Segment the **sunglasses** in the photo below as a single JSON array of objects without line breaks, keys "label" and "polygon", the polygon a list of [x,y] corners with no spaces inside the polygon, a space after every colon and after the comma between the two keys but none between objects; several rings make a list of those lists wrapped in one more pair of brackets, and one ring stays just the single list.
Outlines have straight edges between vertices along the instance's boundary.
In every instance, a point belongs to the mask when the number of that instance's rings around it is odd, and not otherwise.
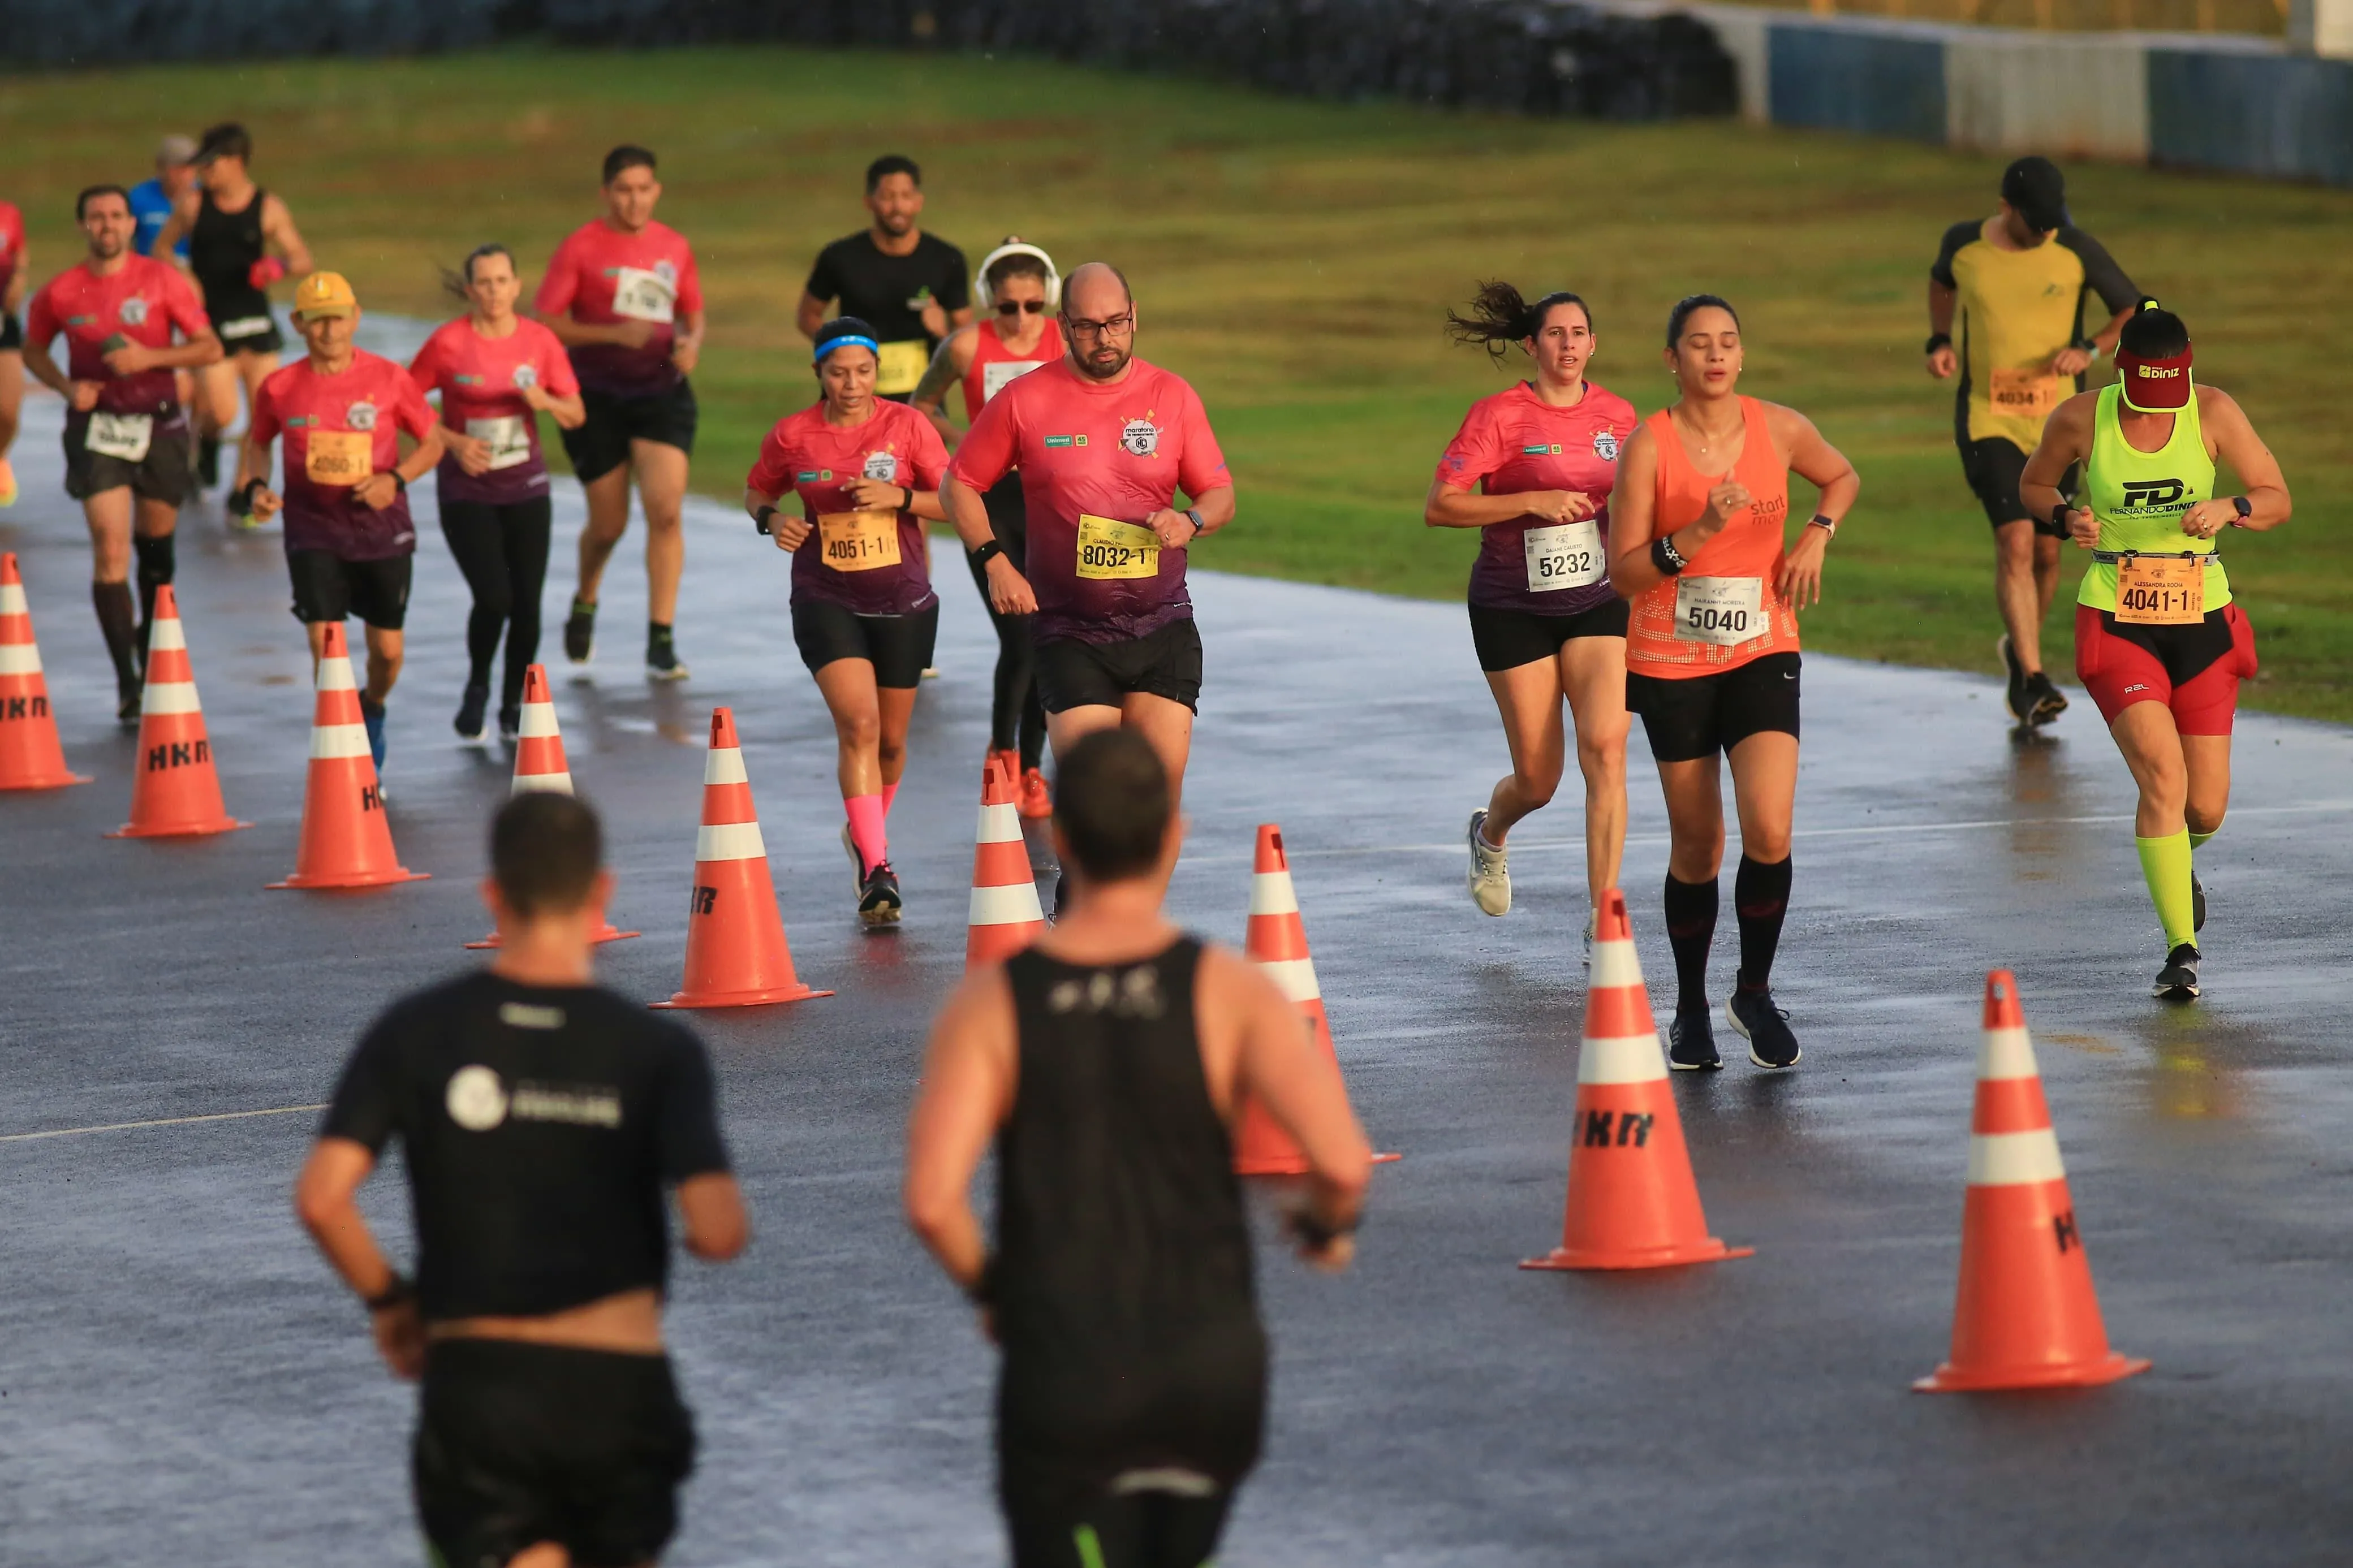
[{"label": "sunglasses", "polygon": [[1032,315],[1042,314],[1048,308],[1044,300],[1004,300],[997,302],[996,309],[998,314],[1009,317],[1025,312]]}]

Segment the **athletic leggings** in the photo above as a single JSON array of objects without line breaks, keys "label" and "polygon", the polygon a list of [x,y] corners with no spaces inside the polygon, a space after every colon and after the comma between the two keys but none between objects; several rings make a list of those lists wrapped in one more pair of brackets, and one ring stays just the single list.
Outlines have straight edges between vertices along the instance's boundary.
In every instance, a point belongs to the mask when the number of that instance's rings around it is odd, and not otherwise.
[{"label": "athletic leggings", "polygon": [[[967,563],[1001,644],[996,667],[991,717],[991,749],[1018,749],[1023,769],[1039,766],[1045,738],[1045,714],[1036,688],[1032,616],[1000,614],[990,599],[985,566],[972,564],[967,554]],[[1010,472],[983,496],[996,538],[1017,570],[1026,570],[1026,510],[1019,474]]]},{"label": "athletic leggings", "polygon": [[506,504],[442,500],[439,510],[443,532],[470,588],[473,601],[467,637],[470,663],[470,684],[489,685],[492,660],[505,634],[506,655],[499,712],[509,715],[520,710],[526,668],[534,660],[541,635],[541,596],[550,552],[552,502],[544,496]]}]

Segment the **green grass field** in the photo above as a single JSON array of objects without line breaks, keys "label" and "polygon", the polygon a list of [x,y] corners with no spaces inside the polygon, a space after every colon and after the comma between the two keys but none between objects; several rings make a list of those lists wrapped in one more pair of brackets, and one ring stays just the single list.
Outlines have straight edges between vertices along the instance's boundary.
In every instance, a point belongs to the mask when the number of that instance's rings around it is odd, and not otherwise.
[{"label": "green grass field", "polygon": [[[1863,500],[1831,556],[1826,601],[1805,623],[1810,647],[1906,663],[1993,669],[1989,536],[1953,456],[1949,393],[1921,372],[1924,274],[1946,225],[1989,209],[2000,158],[1718,122],[1640,128],[1444,114],[1398,105],[1334,106],[1033,62],[740,48],[631,55],[514,52],[447,58],[174,68],[0,79],[0,195],[25,206],[43,277],[75,254],[71,194],[88,181],[140,176],[157,134],[237,115],[256,132],[259,176],[286,195],[322,264],[348,272],[370,305],[413,314],[448,313],[435,268],[488,237],[512,244],[530,276],[562,235],[595,213],[596,160],[617,140],[646,142],[664,159],[664,217],[696,242],[714,326],[698,384],[705,416],[697,488],[732,497],[765,426],[810,395],[790,309],[818,247],[860,226],[859,172],[876,153],[903,150],[926,165],[930,226],[976,256],[1008,231],[1045,243],[1062,261],[1115,258],[1135,280],[1144,314],[1141,353],[1191,377],[1219,424],[1242,489],[1240,524],[1199,552],[1201,565],[1442,598],[1459,595],[1473,541],[1419,523],[1429,472],[1468,403],[1507,375],[1440,337],[1442,310],[1484,276],[1577,289],[1595,303],[1602,342],[1594,374],[1647,412],[1665,398],[1659,339],[1672,300],[1707,289],[1736,301],[1753,350],[1743,390],[1804,408],[1862,469]],[[2335,293],[2353,232],[2353,193],[2089,165],[2072,171],[2073,209],[2144,287],[2186,313],[2200,339],[2201,374],[2240,396],[2284,463],[2300,510],[2284,532],[2228,539],[2234,584],[2261,633],[2266,669],[2250,701],[2279,711],[2353,720],[2353,547],[2344,418],[2326,395],[2333,335],[2311,312]],[[2049,627],[2053,671],[2069,669],[2073,559]]]}]

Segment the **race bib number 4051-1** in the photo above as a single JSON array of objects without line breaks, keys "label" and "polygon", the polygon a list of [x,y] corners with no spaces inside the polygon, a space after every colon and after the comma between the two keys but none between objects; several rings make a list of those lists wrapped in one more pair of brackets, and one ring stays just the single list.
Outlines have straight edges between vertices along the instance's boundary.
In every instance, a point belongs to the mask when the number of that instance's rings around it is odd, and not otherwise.
[{"label": "race bib number 4051-1", "polygon": [[847,573],[867,571],[900,565],[902,559],[900,534],[896,512],[877,510],[820,515],[818,521],[823,562],[836,570]]},{"label": "race bib number 4051-1", "polygon": [[1704,643],[1720,647],[1734,647],[1760,637],[1769,629],[1763,608],[1763,580],[1756,577],[1683,577],[1677,579],[1675,638],[1679,641]]},{"label": "race bib number 4051-1", "polygon": [[663,324],[673,322],[675,313],[675,290],[672,284],[653,271],[622,266],[617,269],[613,310],[617,316]]},{"label": "race bib number 4051-1", "polygon": [[1158,536],[1149,528],[1082,513],[1079,522],[1077,575],[1087,580],[1127,580],[1153,578],[1158,574],[1160,546]]},{"label": "race bib number 4051-1", "polygon": [[1581,521],[1527,529],[1524,536],[1526,583],[1529,592],[1546,592],[1587,585],[1601,580],[1607,569],[1597,521],[1589,519]]}]

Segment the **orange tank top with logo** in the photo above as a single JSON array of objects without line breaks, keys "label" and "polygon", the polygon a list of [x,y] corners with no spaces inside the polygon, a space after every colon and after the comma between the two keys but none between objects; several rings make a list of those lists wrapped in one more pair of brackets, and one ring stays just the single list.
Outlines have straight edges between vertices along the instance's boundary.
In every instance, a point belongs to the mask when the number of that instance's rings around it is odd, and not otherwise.
[{"label": "orange tank top with logo", "polygon": [[1702,475],[1690,460],[1667,409],[1645,420],[1658,453],[1652,538],[1671,534],[1699,520],[1707,508],[1710,489],[1735,479],[1749,489],[1753,504],[1695,552],[1683,574],[1651,587],[1631,601],[1627,650],[1629,670],[1653,678],[1682,679],[1733,669],[1767,655],[1799,651],[1796,615],[1776,591],[1788,509],[1788,470],[1777,454],[1761,402],[1743,395],[1739,399],[1745,431],[1742,454],[1727,474]]}]

